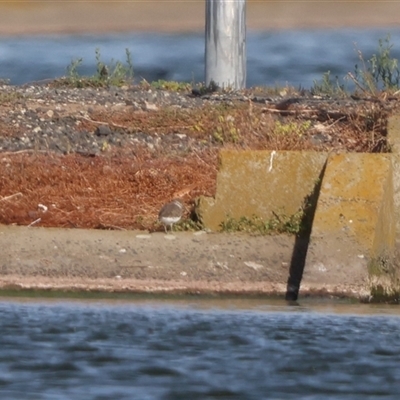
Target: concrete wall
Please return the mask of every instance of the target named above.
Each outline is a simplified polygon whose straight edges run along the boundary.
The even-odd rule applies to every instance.
[[[311,209],[312,229],[303,240],[300,252],[304,254],[303,260],[293,257],[291,273],[297,279],[291,279],[293,292],[298,293],[300,282],[303,290],[340,291],[344,288],[360,293],[364,297],[377,298],[395,296],[399,293],[398,270],[394,260],[396,237],[400,224],[400,149],[400,117],[390,121],[391,141],[395,152],[391,154],[368,154],[354,153],[332,154],[309,152],[269,151],[221,151],[220,168],[217,179],[217,190],[215,198],[199,198],[197,205],[197,212],[205,227],[214,231],[219,230],[223,221],[230,217],[235,218],[257,216],[265,220],[271,219],[272,212],[291,215],[297,212],[317,186],[320,190],[314,198],[316,202]]]
[[[393,190],[393,172],[391,154],[374,154],[346,153],[331,155],[328,160],[317,204],[303,277],[302,286],[351,285],[362,283],[372,296],[375,292],[391,294],[395,288],[388,276],[392,276],[394,266],[393,261],[395,246],[395,228]]]
[[[222,222],[230,217],[237,219],[243,216],[251,217],[255,215],[267,220],[271,218],[273,211],[280,214],[291,215],[295,214],[303,205],[305,198],[311,194],[320,177],[321,172],[326,162],[327,154],[319,152],[271,151],[249,151],[221,150],[220,157],[220,165],[217,180],[217,190],[215,198],[200,197],[197,201],[197,214],[206,227],[213,231],[218,231]]]

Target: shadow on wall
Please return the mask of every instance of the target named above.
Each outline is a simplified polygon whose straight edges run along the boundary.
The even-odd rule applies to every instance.
[[[309,245],[315,212],[322,183],[326,167],[326,162],[325,162],[313,191],[305,200],[306,208],[301,223],[304,228],[296,237],[295,243],[291,259],[285,299],[288,301],[297,301],[299,292],[304,269]]]

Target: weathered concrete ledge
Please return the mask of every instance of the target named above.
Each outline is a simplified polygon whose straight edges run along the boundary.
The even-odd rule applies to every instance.
[[[147,234],[143,232],[21,227],[0,225],[0,245],[2,249],[2,257],[0,263],[0,290],[29,290],[117,292],[145,293],[273,295],[284,297],[287,293],[287,283],[297,239],[292,236],[253,236],[237,234],[181,233],[165,235],[161,233]],[[325,295],[366,299],[368,295],[364,288],[356,284],[338,286],[328,285],[317,290],[312,285],[301,291],[303,295]]]
[[[35,228],[0,225],[0,245],[3,253],[0,262],[0,289],[33,289],[131,292],[164,293],[216,293],[273,294],[284,295],[294,241],[294,237],[251,237],[247,235],[207,234],[205,232],[168,234],[127,231],[110,231],[75,229]]]

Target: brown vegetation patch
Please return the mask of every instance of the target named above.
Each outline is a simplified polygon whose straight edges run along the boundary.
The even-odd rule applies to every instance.
[[[133,158],[119,156],[95,157],[84,157],[76,155],[30,154],[25,152],[17,154],[3,154],[1,159],[0,192],[0,223],[25,225],[34,224],[39,226],[117,229],[156,229],[157,212],[165,201],[175,197],[181,197],[190,212],[191,199],[202,194],[210,196],[215,193],[216,169],[216,153],[211,151],[179,158],[157,157],[142,148],[140,156]]]
[[[98,124],[103,123],[126,134],[142,132],[152,135],[184,134],[200,143],[215,145],[233,144],[241,148],[253,149],[339,151],[372,152],[387,152],[386,139],[387,111],[382,104],[366,103],[350,107],[344,102],[331,108],[331,104],[322,102],[318,105],[299,99],[290,99],[294,102],[284,105],[285,101],[268,105],[255,103],[251,101],[214,104],[209,104],[191,109],[168,107],[149,112],[140,110],[132,112],[128,110],[114,111],[98,110],[91,113],[92,122],[85,120],[79,129],[93,130]]]

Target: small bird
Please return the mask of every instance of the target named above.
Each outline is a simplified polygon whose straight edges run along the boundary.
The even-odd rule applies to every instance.
[[[170,202],[165,204],[161,209],[158,215],[159,220],[164,226],[166,234],[167,232],[167,226],[170,226],[171,233],[173,229],[173,224],[179,222],[183,214],[184,208],[183,204],[178,200],[175,199]]]

